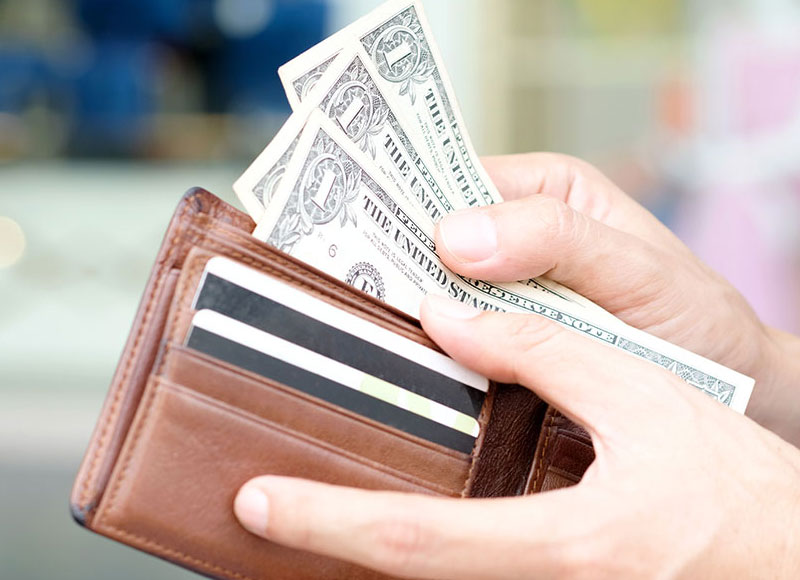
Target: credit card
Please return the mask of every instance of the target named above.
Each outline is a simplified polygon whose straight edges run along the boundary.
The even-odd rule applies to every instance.
[[[272,277],[223,257],[217,257],[209,260],[192,306],[198,310],[209,309],[370,375],[474,418],[479,417],[488,387],[488,380],[444,355],[334,306]]]
[[[194,315],[186,343],[191,348],[374,420],[435,443],[466,453],[470,453],[480,429],[476,419],[404,388],[327,357],[304,347],[211,310],[201,310]]]

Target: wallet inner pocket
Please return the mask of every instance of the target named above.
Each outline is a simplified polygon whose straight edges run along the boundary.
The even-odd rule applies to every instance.
[[[193,249],[190,258],[187,262],[198,260],[204,262],[216,255],[225,255],[247,266],[290,283],[300,285],[311,294],[349,312],[356,313],[407,338],[434,349],[439,349],[421,329],[418,322],[411,322],[408,316],[373,297],[359,292],[352,287],[338,280],[329,280],[327,275],[320,272],[310,273],[311,267],[300,263],[295,259],[276,250],[272,247],[249,234],[227,224],[216,224],[214,229],[205,233],[206,250]]]
[[[358,456],[369,462],[397,471],[424,482],[436,492],[456,496],[462,493],[471,465],[471,457],[406,433],[301,392],[293,388],[180,345],[172,344],[168,349],[164,366],[165,376],[171,381],[280,425]]]
[[[212,566],[239,574],[255,576],[267,569],[277,577],[283,577],[295,570],[319,569],[323,566],[348,566],[304,553],[289,551],[274,544],[266,543],[245,531],[234,518],[232,507],[235,495],[240,486],[254,476],[269,474],[303,477],[346,486],[431,494],[430,489],[401,474],[377,468],[352,454],[222,402],[174,384],[160,377],[151,377],[147,402],[134,422],[134,429],[112,476],[109,489],[100,507],[96,523],[100,531],[163,554],[180,555],[210,572]],[[286,569],[266,568],[277,562]],[[351,577],[343,568],[341,577]],[[275,558],[277,549],[281,551],[281,559]]]

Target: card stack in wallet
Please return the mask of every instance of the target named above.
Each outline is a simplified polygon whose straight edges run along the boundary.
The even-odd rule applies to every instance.
[[[413,319],[253,238],[250,218],[200,188],[185,195],[167,231],[71,496],[71,510],[77,522],[99,533],[211,577],[234,579],[291,578],[373,578],[379,574],[352,564],[278,546],[249,534],[237,523],[231,507],[238,488],[251,477],[269,473],[296,476],[342,485],[458,497],[514,496],[566,486],[577,482],[594,457],[589,436],[525,388],[477,380],[442,354]]]

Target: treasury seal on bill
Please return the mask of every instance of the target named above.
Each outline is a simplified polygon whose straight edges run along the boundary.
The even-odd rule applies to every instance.
[[[354,287],[383,301],[385,300],[385,289],[383,279],[377,269],[371,264],[367,262],[357,262],[348,272],[345,282]]]

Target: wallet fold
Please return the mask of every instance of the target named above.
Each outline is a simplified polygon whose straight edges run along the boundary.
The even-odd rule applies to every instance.
[[[266,274],[399,335],[438,350],[415,321],[383,303],[251,237],[255,225],[250,218],[203,189],[194,188],[183,197],[165,235],[69,501],[74,518],[89,529],[211,577],[237,579],[288,578],[380,578],[378,573],[349,563],[285,548],[259,539],[238,526],[231,507],[238,488],[251,477],[270,473],[304,477],[341,485],[457,497],[491,497],[521,495],[576,484],[594,457],[588,434],[523,386],[491,384],[479,417],[480,433],[469,455],[411,435],[183,346],[194,313],[191,302],[207,262],[221,255]]]

